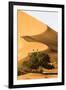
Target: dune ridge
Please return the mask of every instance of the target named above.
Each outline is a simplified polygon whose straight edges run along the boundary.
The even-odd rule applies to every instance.
[[[46,31],[42,33],[37,35],[27,36],[21,36],[22,38],[29,42],[40,42],[44,44],[48,45],[49,48],[53,51],[57,51],[57,40],[58,36],[57,38],[57,32],[52,29],[49,27],[48,26]]]

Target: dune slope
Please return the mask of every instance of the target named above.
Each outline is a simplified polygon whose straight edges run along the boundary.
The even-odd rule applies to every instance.
[[[35,41],[43,43],[47,45],[48,45],[48,47],[55,51],[57,51],[57,32],[53,30],[49,27],[47,27],[47,30],[43,33],[37,35],[27,36],[22,36],[22,38],[23,38],[29,42],[35,42]]]

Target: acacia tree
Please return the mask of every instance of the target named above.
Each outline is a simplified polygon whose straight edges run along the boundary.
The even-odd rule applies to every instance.
[[[22,67],[22,72],[24,73],[33,71],[31,70],[34,69],[40,69],[38,70],[42,72],[42,68],[51,69],[55,68],[54,67],[54,66],[49,64],[50,62],[50,58],[48,54],[41,52],[34,52],[29,55],[30,59],[31,60],[25,61],[23,62]],[[41,68],[38,67],[43,67]]]
[[[50,63],[50,58],[48,54],[42,52],[38,52],[40,53],[37,53],[37,57],[41,66],[45,64]]]
[[[37,68],[40,66],[47,69],[53,69],[54,67],[55,66],[48,64],[51,63],[50,58],[48,54],[43,52],[34,52],[33,54],[32,52],[30,59],[32,66],[32,67]]]
[[[31,69],[37,69],[39,66],[39,62],[37,57],[37,53],[35,52],[30,55],[30,59],[29,63],[31,64]]]
[[[47,69],[53,69],[54,67],[55,66],[48,64],[51,62],[50,59],[49,55],[48,54],[43,52],[39,52],[37,55],[37,57],[39,61],[40,66],[41,66]]]

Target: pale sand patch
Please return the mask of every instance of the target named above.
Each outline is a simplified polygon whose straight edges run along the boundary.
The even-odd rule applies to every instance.
[[[35,73],[29,73],[27,74],[18,76],[17,80],[18,79],[19,80],[32,79],[36,79],[49,78],[57,78],[57,75],[47,75]]]

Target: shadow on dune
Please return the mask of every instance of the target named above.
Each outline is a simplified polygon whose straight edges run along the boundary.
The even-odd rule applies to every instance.
[[[48,45],[49,48],[53,51],[57,52],[57,40],[58,36],[57,32],[52,29],[49,27],[46,28],[48,29],[44,32],[40,34],[31,36],[21,36],[21,38],[22,38],[29,42],[38,42],[43,43],[47,45]]]

